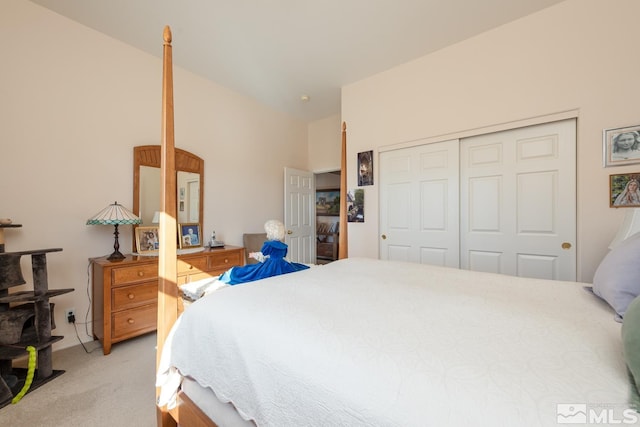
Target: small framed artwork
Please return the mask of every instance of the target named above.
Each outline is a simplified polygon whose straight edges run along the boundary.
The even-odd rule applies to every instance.
[[[181,249],[183,248],[198,247],[202,246],[202,242],[200,226],[198,223],[181,223],[178,227],[180,247]]]
[[[604,167],[627,165],[636,164],[640,163],[640,125],[609,129],[603,130],[603,163]]]
[[[144,227],[140,226],[135,229],[135,233],[136,245],[138,253],[144,253],[157,252],[159,248],[158,227]]]
[[[354,190],[350,190],[347,194],[348,197],[347,202],[347,218],[348,222],[364,222],[365,218],[364,213],[364,189],[356,189]]]
[[[340,189],[329,189],[325,190],[316,190],[316,215],[325,215],[330,216],[339,215],[340,211]]]
[[[364,152],[358,153],[358,164],[357,168],[358,172],[358,186],[362,186],[373,185],[373,150]]]
[[[640,207],[640,172],[636,173],[611,175],[610,176],[610,207],[616,208],[621,207]]]

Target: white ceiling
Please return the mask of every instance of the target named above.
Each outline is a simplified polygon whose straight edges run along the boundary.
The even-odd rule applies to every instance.
[[[340,87],[375,74],[558,3],[562,0],[238,0],[30,0],[71,19],[159,57],[162,53],[162,34],[165,24],[172,29],[174,64],[308,122],[340,113]],[[309,102],[300,101],[303,94],[311,97]]]

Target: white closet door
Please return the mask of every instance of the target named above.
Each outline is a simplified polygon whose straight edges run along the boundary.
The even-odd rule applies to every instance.
[[[459,267],[459,200],[458,196],[459,178],[458,170],[459,140],[449,141],[380,153],[380,253],[382,259],[397,260],[454,267]]]
[[[576,144],[575,119],[467,138],[462,141],[460,157],[461,267],[476,271],[487,271],[519,276],[565,280],[576,280],[576,183],[575,154]]]

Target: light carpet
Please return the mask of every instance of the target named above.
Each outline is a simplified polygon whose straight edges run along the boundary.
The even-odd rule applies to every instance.
[[[122,426],[151,427],[156,426],[155,392],[156,334],[149,334],[113,345],[110,355],[104,356],[101,346],[89,354],[79,345],[53,352],[53,369],[67,371],[60,376],[34,390],[26,395],[16,404],[9,404],[0,410],[0,426],[63,427],[81,427]],[[84,344],[89,351],[97,347],[98,341]]]

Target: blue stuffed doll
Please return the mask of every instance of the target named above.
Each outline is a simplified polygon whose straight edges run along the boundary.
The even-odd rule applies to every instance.
[[[282,240],[284,239],[285,228],[282,222],[275,220],[270,220],[265,223],[264,227],[267,235],[267,241],[264,242],[260,252],[253,252],[248,255],[260,262],[239,267],[234,267],[224,273],[219,279],[221,282],[232,285],[249,282],[273,276],[295,272],[309,268],[309,266],[303,264],[290,262],[283,258],[287,255],[288,247]]]

